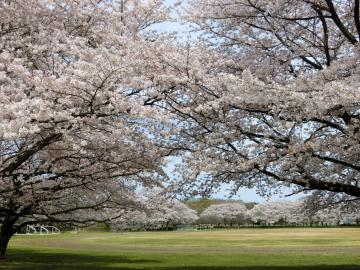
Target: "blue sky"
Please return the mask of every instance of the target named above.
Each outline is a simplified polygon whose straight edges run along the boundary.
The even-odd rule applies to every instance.
[[[173,22],[167,22],[165,23],[157,24],[151,27],[162,32],[175,32],[173,31],[180,32],[184,32],[187,30],[185,26],[179,23]],[[165,5],[168,6],[174,6],[177,1],[178,0],[165,0]],[[174,11],[172,14],[172,15],[175,19],[177,17],[177,13],[174,7]],[[183,1],[184,4],[187,1]]]

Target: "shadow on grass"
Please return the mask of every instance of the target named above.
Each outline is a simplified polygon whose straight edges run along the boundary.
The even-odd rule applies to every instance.
[[[155,263],[159,261],[153,260],[135,259],[117,255],[91,255],[71,253],[44,252],[22,249],[16,249],[15,252],[9,252],[5,259],[0,260],[0,270],[7,269],[22,270],[28,269],[35,270],[61,270],[65,269],[69,270],[90,269],[88,270],[103,269],[128,269],[130,268],[112,267],[112,265],[127,264],[138,264],[145,265],[149,263]]]
[[[101,269],[106,270],[132,270],[136,269],[159,270],[360,270],[360,265],[329,265],[285,266],[200,266],[190,266],[178,267],[166,266],[154,267],[154,264],[161,264],[163,261],[155,260],[134,259],[124,256],[120,256],[116,254],[112,255],[92,255],[69,253],[62,253],[40,252],[29,250],[23,250],[17,249],[16,252],[10,252],[5,260],[0,260],[0,270],[66,270],[97,270]]]
[[[148,270],[359,270],[360,265],[340,265],[334,266],[322,265],[318,265],[316,266],[249,266],[235,267],[237,266],[231,267],[220,267],[222,266],[214,267],[194,267],[174,268],[148,268]]]

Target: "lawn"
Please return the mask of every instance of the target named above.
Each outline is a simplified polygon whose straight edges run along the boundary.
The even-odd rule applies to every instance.
[[[201,270],[205,269],[246,270],[307,270],[324,269],[341,270],[360,269],[360,228],[291,228],[287,229],[255,229],[225,230],[182,232],[136,232],[126,233],[84,232],[76,234],[64,233],[60,235],[38,236],[15,236],[11,241],[7,259],[0,261],[0,269],[42,269],[46,270],[67,269],[71,270],[78,269],[163,269],[173,270],[180,269]]]

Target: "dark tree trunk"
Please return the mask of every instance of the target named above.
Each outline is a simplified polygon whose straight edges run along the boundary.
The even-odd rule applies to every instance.
[[[2,224],[0,231],[0,259],[5,257],[8,245],[9,242],[12,236],[16,233],[15,222],[17,221],[17,217],[15,216],[5,216],[4,222]]]
[[[12,235],[0,235],[0,259],[4,258],[6,254],[7,249],[9,241]]]

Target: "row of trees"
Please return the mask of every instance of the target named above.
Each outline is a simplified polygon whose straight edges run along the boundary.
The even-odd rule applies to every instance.
[[[142,211],[141,210],[133,211],[125,211],[121,217],[107,222],[107,225],[110,231],[141,230],[173,230],[177,225],[190,224],[194,224],[199,218],[196,211],[190,208],[185,204],[175,199],[168,199],[163,196],[155,196],[147,205],[147,209]]]
[[[195,27],[196,38],[185,44],[172,35],[156,33],[152,25],[172,19],[171,10],[160,0],[0,0],[0,256],[4,256],[11,236],[25,225],[41,222],[91,222],[109,220],[125,214],[121,209],[143,209],[148,202],[136,194],[140,188],[165,187],[169,191],[190,195],[209,193],[223,183],[232,183],[234,194],[242,186],[256,188],[263,194],[285,185],[293,187],[295,192],[317,190],[315,202],[356,201],[360,196],[360,139],[359,43],[360,35],[359,0],[334,1],[330,0],[190,0],[181,13],[181,21]],[[163,168],[167,156],[178,156],[184,166],[176,168],[183,177],[167,180]]]
[[[347,224],[355,224],[359,221],[360,215],[357,211],[348,211],[339,206],[317,210],[308,208],[305,201],[272,201],[270,202],[260,203],[249,209],[242,204],[238,203],[229,203],[216,205],[212,205],[199,215],[198,223],[209,223],[221,226],[231,226],[235,225],[256,226],[311,226],[315,225],[322,226],[331,226]]]
[[[163,230],[176,229],[178,225],[203,225],[205,224],[217,227],[252,226],[326,226],[355,225],[359,224],[360,218],[360,213],[351,209],[350,211],[339,206],[317,210],[308,208],[304,200],[298,201],[272,201],[258,204],[248,207],[244,203],[227,202],[212,204],[200,213],[197,212],[178,200],[167,200],[163,197],[161,210],[158,206],[151,211],[143,212],[139,211],[131,212],[125,212],[121,218],[112,221],[107,224],[110,230],[114,231],[135,230]]]

